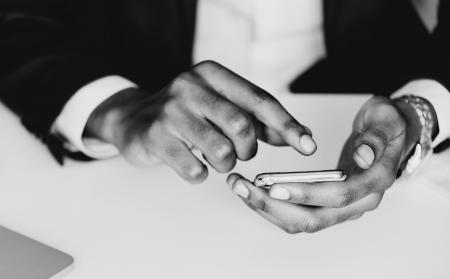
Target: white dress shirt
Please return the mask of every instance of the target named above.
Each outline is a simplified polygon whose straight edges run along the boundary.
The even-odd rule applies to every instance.
[[[323,30],[322,0],[199,0],[193,58],[195,63],[205,60],[215,60],[268,91],[275,96],[288,92],[288,84],[296,77],[326,55]],[[54,131],[63,135],[71,147],[97,159],[112,157],[118,154],[118,150],[113,146],[91,139],[82,138],[83,131],[90,114],[106,99],[125,88],[138,86],[121,76],[108,76],[97,80],[81,88],[66,104],[53,126]],[[411,82],[393,95],[398,96],[409,94],[420,96],[430,101],[436,111],[440,129],[440,133],[433,143],[436,145],[450,137],[450,95],[447,89],[437,82],[430,80],[419,80]],[[438,0],[412,0],[430,31],[436,27]]]

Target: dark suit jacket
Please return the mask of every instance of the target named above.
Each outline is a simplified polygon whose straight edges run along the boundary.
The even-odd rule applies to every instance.
[[[95,79],[110,74],[119,74],[135,82],[151,93],[160,89],[179,73],[190,67],[196,14],[196,0],[0,0],[0,96],[3,102],[19,115],[26,127],[43,139],[58,158],[62,159],[60,143],[48,134],[50,127],[66,102],[81,86]],[[425,77],[436,79],[450,86],[450,1],[442,0],[439,11],[439,26],[433,34],[429,34],[417,14],[410,0],[325,0],[324,11],[327,57],[291,84],[294,91],[303,92],[369,92],[387,94],[411,79]]]

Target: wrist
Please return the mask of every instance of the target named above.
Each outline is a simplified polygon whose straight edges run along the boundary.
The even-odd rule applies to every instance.
[[[108,143],[116,145],[118,137],[123,129],[123,124],[130,104],[135,103],[135,99],[141,99],[144,94],[142,91],[136,88],[128,88],[123,90],[122,90],[110,97],[98,106],[89,117],[85,128],[84,135],[92,138],[96,138]]]

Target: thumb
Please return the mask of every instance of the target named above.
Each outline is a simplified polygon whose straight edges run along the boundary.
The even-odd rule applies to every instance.
[[[381,129],[370,129],[365,131],[358,136],[355,141],[355,148],[353,154],[353,159],[358,166],[362,169],[369,169],[373,165],[376,160],[380,158],[386,149],[389,140],[386,132]]]
[[[395,106],[392,105],[391,101],[385,98],[375,97],[365,104],[355,122],[354,130],[356,134],[356,138],[354,144],[353,158],[356,164],[362,169],[368,169],[383,156],[387,152],[388,157],[397,158],[398,153],[401,148],[398,148],[402,141],[402,136],[405,131],[405,124],[403,118]]]

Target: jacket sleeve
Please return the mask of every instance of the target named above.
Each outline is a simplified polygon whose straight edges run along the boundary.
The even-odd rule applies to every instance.
[[[111,73],[111,68],[107,64],[107,59],[101,45],[96,43],[95,38],[87,27],[91,24],[90,17],[79,4],[74,4],[69,1],[43,1],[21,0],[14,1],[0,0],[0,97],[3,102],[20,117],[25,126],[35,134],[49,144],[50,127],[64,105],[79,88],[93,80]]]

